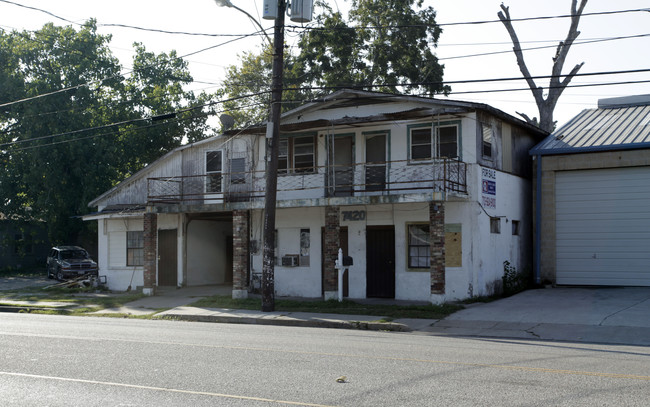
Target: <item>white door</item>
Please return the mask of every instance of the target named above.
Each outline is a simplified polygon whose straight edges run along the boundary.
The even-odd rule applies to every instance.
[[[650,167],[621,168],[556,172],[556,278],[558,284],[583,285],[650,286]]]

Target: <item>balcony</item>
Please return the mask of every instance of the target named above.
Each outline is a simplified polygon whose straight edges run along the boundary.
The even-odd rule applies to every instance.
[[[294,201],[293,206],[308,206],[307,200],[316,200],[324,198],[353,198],[358,203],[363,203],[364,199],[378,201],[377,197],[393,197],[420,194],[441,193],[463,195],[467,194],[467,164],[453,159],[438,159],[433,161],[419,162],[399,161],[364,163],[347,166],[325,166],[306,169],[292,169],[278,173],[277,198],[279,204],[285,201]],[[245,172],[217,172],[201,175],[148,178],[148,204],[199,205],[239,203],[256,203],[255,208],[264,202],[265,191],[265,171],[249,171]]]

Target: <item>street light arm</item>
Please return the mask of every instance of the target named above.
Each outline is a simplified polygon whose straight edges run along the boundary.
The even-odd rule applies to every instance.
[[[218,7],[226,7],[233,8],[244,14],[254,23],[259,27],[261,31],[265,36],[267,41],[268,41],[269,45],[273,45],[273,42],[262,26],[251,14],[244,10],[236,6],[229,0],[214,0]]]

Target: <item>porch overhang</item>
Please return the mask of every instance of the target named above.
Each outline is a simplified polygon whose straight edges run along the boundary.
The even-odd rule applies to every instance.
[[[366,196],[335,197],[279,200],[276,208],[318,207],[335,206],[351,206],[407,203],[420,202],[445,201],[445,193],[440,191],[438,192],[431,192],[411,194],[398,194]],[[216,212],[226,212],[238,210],[264,209],[264,201],[252,201],[250,202],[233,202],[206,204],[161,204],[148,206],[146,211],[154,213],[193,213]]]

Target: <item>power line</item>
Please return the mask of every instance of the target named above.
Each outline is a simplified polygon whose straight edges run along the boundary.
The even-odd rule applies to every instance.
[[[14,145],[32,142],[50,138],[68,136],[90,131],[106,129],[112,127],[138,123],[151,120],[155,121],[158,117],[162,117],[172,115],[177,116],[184,113],[227,102],[257,96],[271,92],[269,91],[265,91],[252,94],[248,94],[217,101],[213,101],[199,105],[188,107],[164,114],[145,118],[136,118],[88,128],[79,129],[61,133],[53,134],[20,140],[17,140],[7,143],[0,144],[0,148],[8,147]],[[191,118],[202,117],[200,116],[194,116]],[[78,138],[72,140],[82,139],[86,139],[84,138]]]
[[[369,29],[397,29],[430,27],[429,25],[416,24],[412,25],[392,25],[362,26],[344,27],[348,29],[362,30]],[[619,10],[585,13],[578,15],[582,17],[588,16],[607,15],[628,13],[641,12],[650,12],[650,9],[637,9]],[[508,19],[507,21],[517,22],[524,21],[546,20],[550,19],[569,18],[579,16],[576,14],[566,14],[562,15],[546,16],[531,17]],[[310,26],[286,25],[285,28],[298,32],[303,31],[332,31],[339,30],[342,28],[336,27],[329,28]],[[496,20],[485,20],[464,22],[438,23],[435,25],[441,27],[447,26],[476,25],[495,23],[501,23],[501,20]]]
[[[105,80],[118,78],[119,76],[131,74],[136,71],[146,69],[156,65],[152,64],[139,68],[135,68],[135,69],[99,79],[93,82],[88,82],[64,88],[54,91],[34,96],[0,104],[0,107],[5,107],[53,95],[84,87],[90,87],[90,86],[98,83],[100,87]],[[225,42],[196,51],[181,56],[175,57],[176,59],[180,59],[222,46],[248,37],[255,34],[247,34],[235,39],[232,39]],[[8,0],[0,0],[0,2],[6,1]]]
[[[108,27],[125,28],[174,35],[200,36],[213,37],[237,36],[237,34],[222,34],[204,33],[181,31],[175,31],[115,23],[97,23],[97,27]],[[44,9],[24,5],[8,0],[0,0],[2,2],[44,13],[61,20],[69,23],[81,26],[84,25],[79,23],[57,15]],[[579,14],[581,17],[590,16],[607,15],[640,12],[650,12],[650,8],[647,9],[642,8],[638,9],[614,10]],[[573,14],[563,14],[561,15],[530,17],[508,19],[513,22],[543,20],[565,18],[570,18],[578,16]],[[395,25],[393,26],[366,26],[346,27],[349,29],[379,29],[392,28],[397,29],[430,27],[427,25]],[[496,23],[502,22],[498,20],[484,20],[463,22],[437,23],[436,25],[441,27],[446,26],[473,25]],[[290,25],[285,25],[285,30],[303,31],[324,30],[337,30],[341,28],[331,28]],[[263,35],[268,29],[257,31],[256,35]]]
[[[627,36],[614,37],[599,39],[577,41],[572,44],[573,46],[577,45],[581,45],[594,43],[611,41],[625,39],[639,38],[646,37],[650,36],[650,32],[649,34],[642,34]],[[458,59],[473,57],[493,55],[508,53],[512,52],[512,48],[508,50],[489,52],[483,53],[455,56],[450,57],[438,58],[439,61],[445,60]],[[540,49],[557,48],[557,45],[549,45],[547,46],[543,46],[527,48],[521,48],[522,51],[538,50]]]

